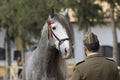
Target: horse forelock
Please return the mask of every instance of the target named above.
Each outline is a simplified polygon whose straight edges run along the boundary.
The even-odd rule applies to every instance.
[[[74,44],[74,36],[73,27],[69,20],[68,20],[66,16],[65,18],[65,16],[61,14],[55,13],[54,18],[56,20],[61,23],[64,28],[65,28],[68,35],[72,44]]]

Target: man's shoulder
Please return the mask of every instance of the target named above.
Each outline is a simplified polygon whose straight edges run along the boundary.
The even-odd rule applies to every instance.
[[[110,58],[104,58],[108,61],[106,62],[112,65],[116,65],[117,67],[117,64],[114,59]]]
[[[80,67],[79,66],[86,61],[83,61],[85,60],[78,62],[75,66],[73,70],[74,72],[75,69],[79,69]]]
[[[74,66],[77,66],[85,62],[84,60],[79,62]]]
[[[104,58],[109,61],[115,62],[114,59],[110,58]]]

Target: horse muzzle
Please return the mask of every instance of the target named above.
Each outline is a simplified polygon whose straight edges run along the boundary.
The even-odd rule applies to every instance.
[[[63,58],[66,59],[68,59],[72,57],[72,51],[69,47],[69,49],[65,48],[65,53],[66,53]]]

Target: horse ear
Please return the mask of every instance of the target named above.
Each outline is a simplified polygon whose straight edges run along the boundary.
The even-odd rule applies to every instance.
[[[50,13],[50,17],[53,18],[54,16],[54,7],[52,5]]]
[[[64,16],[68,17],[68,8],[66,8],[63,14]]]

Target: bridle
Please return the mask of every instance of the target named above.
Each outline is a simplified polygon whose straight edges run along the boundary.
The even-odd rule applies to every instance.
[[[60,45],[63,43],[65,42],[63,41],[70,40],[69,38],[59,39],[52,30],[51,28],[51,24],[48,20],[47,22],[48,26],[48,38],[51,38],[49,37],[53,38],[53,36],[59,41],[58,46],[60,51]]]

